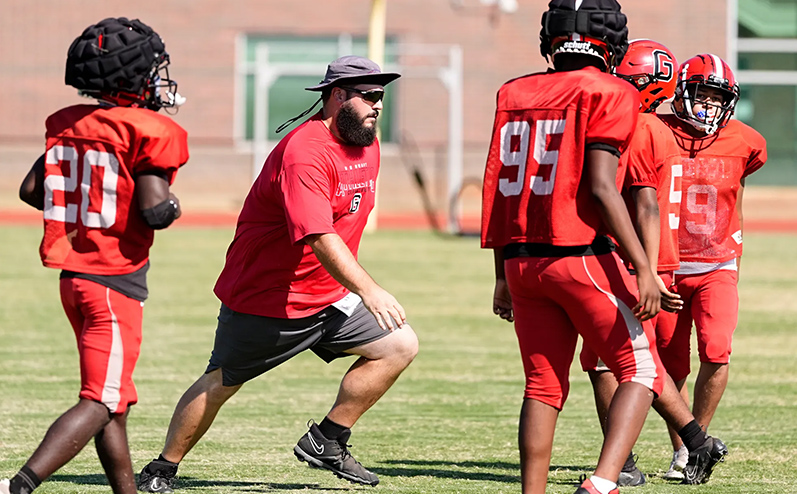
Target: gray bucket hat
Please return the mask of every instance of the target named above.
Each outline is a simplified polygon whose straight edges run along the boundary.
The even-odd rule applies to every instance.
[[[391,72],[382,72],[378,64],[367,58],[351,55],[338,58],[329,64],[324,78],[318,85],[304,88],[309,91],[321,91],[327,87],[337,86],[344,82],[352,84],[366,84],[370,83],[384,86],[393,81],[401,76],[400,74]]]

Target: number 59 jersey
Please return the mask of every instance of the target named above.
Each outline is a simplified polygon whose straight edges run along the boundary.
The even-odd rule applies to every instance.
[[[484,178],[481,235],[482,248],[496,248],[512,243],[542,243],[560,246],[586,245],[591,243],[603,226],[598,206],[591,194],[585,163],[586,150],[593,147],[618,154],[625,150],[636,125],[640,101],[638,92],[629,83],[590,67],[579,70],[528,75],[508,82],[498,91],[494,128]],[[625,174],[624,169],[618,169],[618,188]]]
[[[129,274],[146,264],[154,233],[142,218],[135,190],[135,178],[141,174],[155,174],[165,177],[171,185],[179,168],[188,160],[187,132],[168,117],[147,109],[90,105],[78,105],[61,109],[46,120],[47,149],[45,154],[44,201],[44,236],[39,250],[44,266],[83,273],[102,275]]]
[[[682,197],[680,209],[679,240],[680,262],[720,263],[739,257],[742,253],[742,233],[737,207],[737,200],[741,180],[761,168],[767,160],[766,141],[757,131],[737,120],[730,120],[727,126],[706,137],[695,138],[690,131],[691,127],[673,115],[661,115],[661,119],[672,131],[680,148],[682,168]]]

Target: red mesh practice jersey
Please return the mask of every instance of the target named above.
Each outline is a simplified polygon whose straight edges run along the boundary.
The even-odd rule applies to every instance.
[[[483,248],[492,248],[518,242],[543,243],[564,246],[591,244],[602,225],[600,214],[584,176],[585,145],[602,143],[623,152],[636,124],[639,105],[639,93],[626,82],[590,67],[582,70],[529,75],[508,82],[498,91],[496,115],[484,179],[481,240]]]
[[[380,158],[378,141],[367,147],[346,145],[333,136],[322,120],[316,115],[283,138],[267,159],[259,176],[251,188],[239,217],[235,237],[228,250],[225,265],[215,287],[215,293],[223,303],[235,311],[262,316],[293,319],[312,315],[344,297],[349,292],[332,278],[303,239],[310,234],[337,233],[356,257],[364,228],[375,201],[375,183],[379,168]]]
[[[114,275],[131,273],[145,265],[154,234],[142,217],[134,189],[136,176],[144,172],[157,172],[172,182],[178,170],[188,159],[187,132],[170,118],[147,109],[88,105],[76,105],[61,110],[48,117],[46,124],[44,235],[40,250],[44,266],[89,274]]]
[[[661,220],[660,243],[657,270],[661,272],[677,270],[679,266],[678,233],[681,196],[681,182],[682,168],[679,148],[671,131],[654,114],[642,113],[639,117],[636,129],[626,151],[621,157],[621,162],[627,168],[623,189],[623,193],[631,213],[631,217],[635,218],[635,206],[630,193],[630,187],[655,187]]]
[[[701,138],[694,138],[689,132],[691,127],[673,115],[664,115],[660,118],[673,132],[680,149],[683,169],[679,233],[680,261],[685,262],[701,262],[712,263],[728,261],[742,255],[742,239],[740,223],[736,207],[740,181],[763,166],[767,158],[766,141],[756,130],[736,120],[729,121],[728,125],[714,134]]]

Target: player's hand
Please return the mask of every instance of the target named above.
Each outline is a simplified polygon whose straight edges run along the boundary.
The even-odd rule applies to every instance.
[[[636,276],[639,292],[639,303],[633,308],[634,316],[641,321],[645,321],[655,316],[660,311],[661,295],[658,285],[656,281],[657,276],[652,273],[649,269],[645,269],[636,271]]]
[[[393,331],[406,323],[406,317],[404,309],[398,301],[388,292],[377,285],[368,293],[360,294],[364,307],[372,313],[380,327],[384,330]]]
[[[176,195],[175,194],[170,192],[169,195],[169,199],[173,201],[176,205],[177,207],[175,218],[175,220],[181,217],[181,209],[180,202]]]
[[[661,309],[670,312],[677,312],[683,308],[683,301],[679,294],[670,291],[661,278],[657,274],[655,278],[661,295]]]
[[[493,301],[493,312],[501,318],[509,322],[514,322],[514,317],[510,292],[506,280],[501,279],[497,279],[495,285]]]

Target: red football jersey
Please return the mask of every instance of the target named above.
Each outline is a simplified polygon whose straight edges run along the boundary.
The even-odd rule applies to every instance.
[[[541,243],[563,246],[590,244],[602,226],[601,216],[584,178],[585,149],[587,145],[602,143],[623,152],[636,124],[639,105],[639,94],[630,84],[589,66],[582,70],[529,75],[508,82],[498,91],[496,115],[484,179],[481,238],[482,247],[492,248],[518,242]]]
[[[228,250],[225,265],[215,286],[215,293],[223,303],[235,311],[262,316],[293,319],[312,315],[344,297],[349,292],[329,274],[303,239],[310,234],[337,233],[356,257],[368,215],[375,204],[375,184],[380,162],[378,141],[367,147],[346,145],[334,137],[317,114],[284,137],[268,157],[260,174],[250,190],[239,217],[234,239]]]
[[[696,139],[690,132],[691,127],[673,115],[661,115],[661,120],[672,130],[680,149],[683,170],[682,185],[683,196],[680,209],[679,244],[681,261],[715,263],[728,261],[742,255],[742,239],[740,223],[736,208],[737,196],[741,180],[763,166],[767,158],[766,141],[757,131],[737,120],[731,120],[726,127],[709,136]]]
[[[128,274],[140,268],[146,263],[154,234],[141,215],[135,190],[135,177],[142,172],[156,172],[165,176],[172,182],[179,167],[188,161],[187,132],[170,118],[147,109],[90,105],[77,105],[62,109],[46,119],[44,231],[40,252],[44,266],[89,274],[106,275]]]
[[[623,189],[623,193],[633,220],[636,208],[630,193],[630,187],[655,187],[661,220],[660,243],[657,267],[658,272],[673,271],[679,268],[678,232],[681,196],[681,184],[682,168],[679,148],[671,131],[654,114],[642,113],[639,117],[636,129],[626,151],[621,157],[621,161],[627,168]]]

